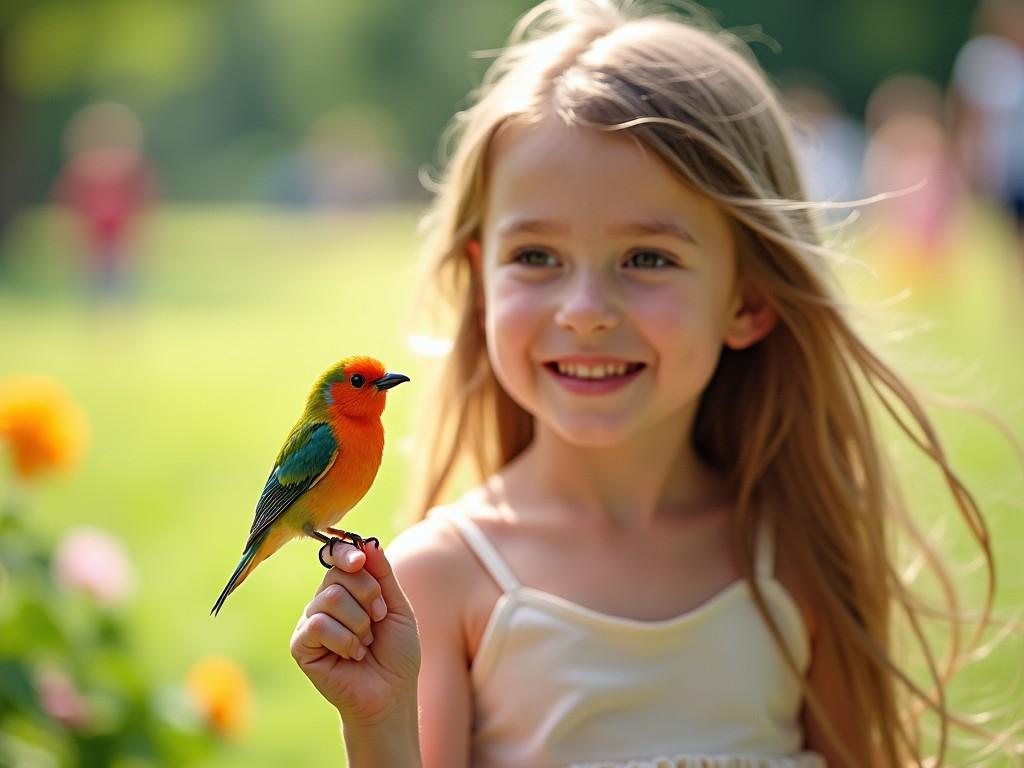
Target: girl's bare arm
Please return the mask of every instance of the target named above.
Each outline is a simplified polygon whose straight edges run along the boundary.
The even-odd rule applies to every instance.
[[[464,768],[470,764],[471,692],[468,656],[463,628],[466,597],[476,575],[472,568],[472,557],[454,531],[447,524],[428,519],[405,531],[389,548],[396,573],[415,611],[422,649],[422,663],[419,678],[419,729],[423,768]]]
[[[811,663],[808,672],[808,683],[811,690],[821,703],[830,722],[850,759],[846,760],[827,735],[822,723],[810,713],[810,708],[805,706],[804,718],[805,747],[824,756],[827,766],[838,768],[881,768],[883,764],[877,756],[873,756],[868,738],[853,713],[842,675],[834,637],[823,621],[814,621],[810,629],[812,653]]]
[[[840,670],[834,638],[821,620],[801,576],[788,556],[781,556],[776,561],[776,577],[797,603],[806,628],[811,648],[811,661],[807,676],[810,689],[823,706],[844,747],[855,760],[852,764],[843,760],[836,747],[828,738],[821,722],[812,715],[809,706],[804,706],[802,721],[805,740],[803,748],[821,753],[830,768],[882,768],[885,762],[877,756],[871,758],[863,729],[851,712]]]

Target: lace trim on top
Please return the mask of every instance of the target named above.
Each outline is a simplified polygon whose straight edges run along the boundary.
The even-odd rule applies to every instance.
[[[679,754],[672,757],[660,757],[622,762],[621,761],[593,762],[573,764],[570,768],[828,768],[822,756],[812,752],[802,752],[791,756],[744,754]]]

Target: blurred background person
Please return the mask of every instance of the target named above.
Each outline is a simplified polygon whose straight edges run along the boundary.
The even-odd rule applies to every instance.
[[[143,153],[143,134],[140,122],[133,112],[120,104],[105,102],[90,105],[75,114],[65,130],[64,145],[67,160],[56,182],[54,198],[74,215],[82,241],[81,248],[88,276],[90,294],[101,299],[129,296],[132,290],[137,231],[140,215],[155,201],[156,185],[154,169]]]
[[[782,95],[794,118],[798,160],[804,175],[809,199],[814,201],[843,202],[857,199],[863,195],[862,166],[865,148],[864,130],[860,121],[845,112],[833,97],[824,83],[810,74],[791,75],[784,80]],[[831,209],[824,218],[829,221],[843,220],[849,211],[843,209]]]
[[[966,176],[975,192],[1003,207],[1012,218],[1015,227],[1019,255],[1024,256],[1024,0],[987,0],[978,6],[975,22],[976,34],[961,48],[954,63],[951,97],[955,118],[956,150]]]
[[[269,202],[321,211],[364,210],[388,204],[399,198],[400,183],[394,149],[399,141],[386,115],[371,108],[347,107],[327,112],[312,123],[301,143],[294,152],[288,153],[270,166],[263,195]]]
[[[945,123],[943,93],[933,81],[916,74],[903,74],[884,80],[872,93],[866,108],[866,121],[869,137],[864,163],[865,191],[867,195],[889,195],[884,199],[865,208],[870,233],[876,244],[875,250],[899,288],[909,285],[923,285],[940,278],[953,255],[951,249],[962,201],[961,185]]]

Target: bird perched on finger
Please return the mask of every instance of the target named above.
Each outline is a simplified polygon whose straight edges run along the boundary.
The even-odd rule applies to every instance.
[[[388,373],[381,362],[371,357],[356,356],[343,359],[322,374],[311,389],[303,413],[289,434],[272,470],[257,504],[251,529],[241,559],[213,607],[211,614],[217,614],[227,598],[260,563],[293,538],[308,536],[326,544],[331,550],[338,541],[349,541],[361,549],[368,543],[379,545],[375,537],[366,538],[333,527],[370,489],[381,462],[384,438],[381,417],[389,389],[410,379],[400,373]]]

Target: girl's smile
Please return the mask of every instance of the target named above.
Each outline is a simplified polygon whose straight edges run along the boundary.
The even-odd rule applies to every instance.
[[[560,358],[544,363],[544,367],[567,390],[578,394],[597,395],[614,392],[625,387],[640,375],[645,367],[644,363],[629,361],[617,358],[601,357],[574,356]]]

